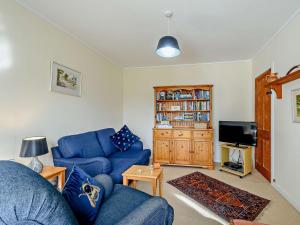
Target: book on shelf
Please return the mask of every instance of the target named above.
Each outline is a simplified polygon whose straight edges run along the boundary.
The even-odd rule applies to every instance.
[[[195,90],[195,99],[205,99],[209,100],[210,98],[210,92],[207,90]]]

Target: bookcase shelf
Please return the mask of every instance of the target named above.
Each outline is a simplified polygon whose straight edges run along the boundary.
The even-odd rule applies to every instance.
[[[182,112],[210,112],[210,110],[157,110],[157,112],[166,112],[170,113],[171,111],[171,113]]]
[[[193,101],[210,101],[210,99],[179,99],[177,100],[157,100],[157,102],[181,102],[188,101],[186,102]]]
[[[207,128],[212,128],[212,85],[192,85],[190,86],[166,86],[154,87],[154,103],[155,107],[154,118],[154,127],[163,127],[159,124],[163,124],[167,127],[183,127],[194,128],[196,123],[200,123],[207,124]]]

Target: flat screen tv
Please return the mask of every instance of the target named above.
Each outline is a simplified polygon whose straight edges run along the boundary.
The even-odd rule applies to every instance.
[[[229,143],[235,144],[237,146],[239,145],[256,146],[257,140],[257,127],[255,122],[251,122],[231,121],[219,121],[219,141]]]

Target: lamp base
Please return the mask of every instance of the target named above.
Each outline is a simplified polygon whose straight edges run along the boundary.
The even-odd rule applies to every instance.
[[[41,173],[43,169],[43,165],[42,162],[37,158],[39,157],[33,157],[33,158],[29,165],[27,166],[30,168],[34,171],[38,173]]]

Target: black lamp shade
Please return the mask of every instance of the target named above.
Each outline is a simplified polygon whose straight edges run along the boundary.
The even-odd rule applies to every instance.
[[[176,57],[176,56],[180,55],[180,49],[177,41],[174,37],[170,36],[164,36],[159,40],[158,45],[156,51],[156,52],[159,56],[167,58]]]
[[[22,144],[20,153],[20,157],[34,157],[46,154],[48,153],[48,148],[47,144],[46,137],[29,137],[31,138],[26,138],[22,140]]]

